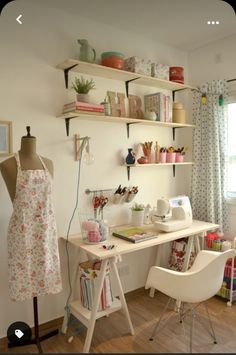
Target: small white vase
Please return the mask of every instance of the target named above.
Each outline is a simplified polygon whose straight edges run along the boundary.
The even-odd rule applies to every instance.
[[[131,221],[131,225],[138,226],[139,226],[143,225],[144,221],[144,210],[140,211],[133,211],[132,209]]]
[[[77,101],[81,102],[90,103],[90,98],[89,94],[81,94],[77,93],[76,96],[77,97]]]

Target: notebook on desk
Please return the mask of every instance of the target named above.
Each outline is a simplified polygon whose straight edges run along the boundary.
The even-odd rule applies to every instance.
[[[112,235],[119,238],[126,240],[133,243],[138,243],[146,240],[153,239],[158,237],[158,234],[154,231],[148,231],[144,229],[137,227],[132,227],[122,230],[118,230],[113,232]]]

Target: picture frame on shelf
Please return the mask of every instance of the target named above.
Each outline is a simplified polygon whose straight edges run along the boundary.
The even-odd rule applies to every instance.
[[[0,120],[0,156],[7,156],[11,154],[12,154],[12,121],[6,121]]]

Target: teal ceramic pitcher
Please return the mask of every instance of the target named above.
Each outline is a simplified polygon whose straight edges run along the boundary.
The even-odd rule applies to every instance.
[[[80,50],[79,60],[93,63],[95,61],[96,57],[96,53],[95,49],[91,47],[86,39],[78,39],[78,43],[81,45]]]

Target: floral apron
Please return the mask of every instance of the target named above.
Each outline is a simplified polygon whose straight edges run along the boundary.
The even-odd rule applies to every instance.
[[[50,174],[42,159],[39,157],[44,169],[30,170],[22,170],[18,152],[15,155],[17,166],[16,192],[13,204],[13,212],[9,223],[8,232],[8,254],[9,282],[10,296],[13,301],[21,301],[42,295],[59,293],[62,289],[56,224],[52,202],[52,179]]]

